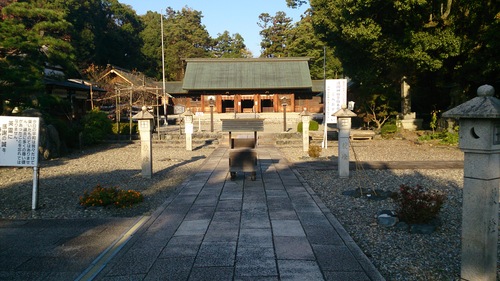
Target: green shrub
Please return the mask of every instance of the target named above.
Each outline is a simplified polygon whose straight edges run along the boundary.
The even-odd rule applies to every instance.
[[[394,122],[386,122],[381,128],[381,129],[380,133],[383,135],[392,134],[396,133],[398,130],[397,124]]]
[[[111,120],[107,118],[106,113],[102,112],[97,109],[94,109],[86,114],[82,120],[83,132],[83,143],[89,145],[96,144],[103,141],[112,131],[112,127]]]
[[[117,123],[113,123],[112,126],[112,132],[115,134],[127,135],[130,133],[130,129],[129,123],[119,123],[119,130],[116,128],[118,128]],[[132,134],[136,134],[138,130],[137,129],[137,123],[133,123],[132,126]]]
[[[445,195],[437,191],[428,189],[418,185],[412,187],[405,185],[401,185],[399,191],[394,198],[397,204],[397,209],[396,211],[399,219],[409,224],[413,224],[428,223],[436,218],[445,200]]]
[[[453,131],[455,132],[446,132],[448,131],[429,133],[431,134],[425,134],[419,137],[418,140],[421,141],[430,141],[437,140],[439,144],[448,145],[457,145],[459,141],[459,135],[457,130]]]
[[[94,206],[107,206],[111,205],[122,208],[127,207],[131,207],[132,205],[143,201],[143,195],[139,192],[131,190],[122,190],[115,187],[111,187],[107,188],[98,185],[93,188],[92,192],[85,191],[83,196],[81,196],[79,200],[81,206],[87,207]]]
[[[317,121],[313,120],[312,119],[309,123],[309,130],[312,131],[318,131],[319,127],[319,123]],[[297,126],[297,132],[298,132],[302,133],[303,129],[303,123],[301,122],[299,122]]]

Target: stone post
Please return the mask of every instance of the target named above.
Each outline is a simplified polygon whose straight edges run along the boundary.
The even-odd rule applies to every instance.
[[[183,114],[185,126],[186,146],[186,150],[191,151],[192,151],[192,137],[194,129],[193,122],[193,115],[194,115],[189,108],[183,113]]]
[[[141,143],[141,174],[143,178],[152,178],[152,136],[153,124],[154,116],[148,112],[146,106],[142,106],[142,111],[133,116],[132,119],[137,120],[140,135]]]
[[[309,128],[311,115],[307,110],[305,107],[304,109],[300,114],[302,121],[302,130],[303,146],[303,150],[304,152],[308,152],[309,150]]]
[[[498,202],[500,182],[500,100],[494,97],[494,88],[489,85],[483,85],[477,89],[478,96],[444,113],[443,117],[459,119],[459,147],[464,153],[464,175],[462,221],[461,280],[496,281],[497,263],[498,217]]]
[[[349,178],[349,150],[350,146],[349,144],[350,140],[351,118],[357,116],[355,113],[348,109],[346,105],[344,104],[341,109],[334,113],[333,115],[337,117],[337,126],[339,130],[338,139],[338,170],[340,178]]]
[[[401,105],[400,124],[402,128],[413,131],[419,129],[422,125],[422,119],[416,119],[416,113],[411,111],[411,97],[410,86],[407,82],[407,78],[403,77],[401,81]]]

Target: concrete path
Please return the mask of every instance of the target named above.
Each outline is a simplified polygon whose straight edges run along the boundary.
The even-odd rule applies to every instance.
[[[115,246],[121,251],[109,252],[108,257],[95,261],[79,279],[84,280],[295,280],[384,280],[382,277],[327,208],[297,173],[293,171],[276,148],[258,148],[258,164],[257,179],[251,182],[249,174],[238,173],[235,180],[231,182],[228,170],[229,148],[221,147],[215,150],[202,166],[198,173],[185,182],[176,195],[169,198],[138,230],[124,246]]]

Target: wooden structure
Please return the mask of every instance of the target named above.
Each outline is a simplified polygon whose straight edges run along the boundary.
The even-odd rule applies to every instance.
[[[237,172],[251,172],[251,180],[255,180],[256,178],[257,153],[254,149],[257,145],[257,131],[264,131],[264,119],[252,118],[243,118],[241,119],[222,119],[222,131],[229,133],[229,143],[231,150],[229,154],[229,171],[230,169],[231,180],[235,180]],[[253,138],[232,138],[232,132],[253,132]]]
[[[114,67],[105,73],[100,80],[108,80],[114,87],[119,96],[124,93],[131,93],[132,104],[141,103],[155,105],[154,101],[143,98],[147,96],[158,97],[160,106],[160,115],[164,115],[163,110],[167,108],[167,114],[174,114],[174,106],[181,106],[186,109],[190,108],[192,112],[202,112],[209,113],[212,107],[214,113],[247,113],[276,112],[301,112],[306,108],[309,112],[316,113],[323,112],[323,107],[321,94],[324,90],[324,80],[313,81],[310,77],[309,66],[309,58],[259,58],[225,59],[194,58],[186,59],[185,75],[183,81],[167,81],[163,92],[163,82],[155,81],[139,73],[135,73]]]

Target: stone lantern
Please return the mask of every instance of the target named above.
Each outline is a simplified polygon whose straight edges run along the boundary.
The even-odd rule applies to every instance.
[[[464,176],[462,222],[462,233],[461,276],[462,280],[496,280],[497,262],[498,218],[498,202],[500,182],[500,100],[494,97],[494,88],[489,85],[483,85],[477,89],[477,97],[443,113],[443,117],[459,119],[459,147],[464,153]]]
[[[151,178],[152,174],[152,134],[154,118],[152,114],[148,112],[146,106],[142,106],[142,111],[133,116],[132,115],[132,119],[138,121],[138,127],[140,135],[141,143],[141,159],[142,177],[147,178]]]
[[[303,147],[303,151],[307,152],[308,150],[309,152],[309,127],[310,123],[311,115],[307,110],[305,107],[304,110],[300,113],[302,124]]]
[[[349,178],[349,155],[350,141],[351,119],[357,116],[355,113],[348,109],[346,105],[344,104],[341,109],[336,112],[332,115],[337,117],[337,126],[339,130],[338,139],[338,170],[340,178]]]
[[[193,121],[193,117],[194,115],[189,108],[183,113],[185,127],[186,139],[186,150],[191,151],[192,151],[192,135],[194,130]]]

